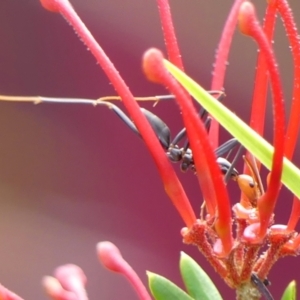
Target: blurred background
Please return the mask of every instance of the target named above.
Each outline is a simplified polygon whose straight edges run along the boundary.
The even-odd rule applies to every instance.
[[[46,299],[40,283],[43,275],[50,275],[57,266],[67,263],[75,263],[83,269],[88,278],[87,289],[91,299],[138,299],[132,289],[121,276],[108,272],[97,261],[95,246],[98,241],[109,240],[119,247],[124,256],[146,283],[145,269],[156,272],[182,285],[178,270],[179,252],[183,250],[193,257],[209,274],[220,290],[225,299],[234,299],[234,291],[230,290],[208,264],[195,247],[182,245],[180,231],[184,224],[165,193],[152,160],[144,144],[110,111],[104,107],[74,105],[4,103],[0,104],[0,241],[1,245],[0,266],[0,283],[27,299]],[[61,16],[44,10],[37,0],[0,0],[0,94],[15,95],[39,95],[57,97],[96,98],[115,94],[114,90],[94,59]],[[141,56],[150,46],[165,50],[155,1],[123,0],[106,1],[74,0],[72,4],[118,69],[135,96],[149,96],[167,93],[160,86],[147,82],[141,70]],[[188,1],[172,0],[171,5],[176,29],[187,73],[197,80],[204,88],[209,89],[216,48],[232,1]],[[226,97],[223,102],[245,120],[249,120],[257,51],[255,43],[237,31],[231,51],[225,85]],[[288,43],[281,23],[278,18],[275,45],[288,109],[291,97],[293,65]],[[285,258],[276,264],[269,276],[273,295],[278,298],[289,281],[299,278],[300,258]],[[174,136],[182,126],[180,115],[174,101],[165,101],[151,109],[152,104],[143,105],[162,118],[171,128]],[[182,174],[178,172],[197,215],[202,201],[196,178],[192,173]],[[282,191],[276,211],[276,223],[286,223],[291,209],[292,194]],[[272,139],[271,107],[269,106],[267,119],[266,138]],[[231,182],[231,202],[238,202],[239,192],[235,184]],[[260,19],[264,16],[265,1],[255,1]],[[294,12],[300,12],[300,2],[291,1]],[[227,133],[222,133],[221,141],[228,139]],[[295,20],[300,24],[299,13]],[[299,156],[294,160],[299,166]]]

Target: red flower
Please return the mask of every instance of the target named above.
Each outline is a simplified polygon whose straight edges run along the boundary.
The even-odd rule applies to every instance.
[[[184,243],[195,244],[198,248],[229,286],[236,289],[239,299],[248,299],[250,293],[257,291],[253,284],[256,280],[265,281],[274,263],[283,256],[299,254],[300,237],[295,229],[300,213],[299,199],[295,199],[288,225],[276,225],[274,211],[281,186],[281,177],[284,155],[291,160],[295,147],[299,129],[300,95],[300,45],[299,36],[290,10],[285,0],[269,0],[263,30],[256,19],[253,5],[247,1],[239,0],[235,1],[223,31],[216,58],[215,67],[211,86],[212,90],[223,90],[227,59],[234,30],[238,22],[241,31],[255,40],[260,50],[257,66],[250,126],[262,135],[264,127],[267,87],[269,81],[272,89],[274,134],[273,143],[275,149],[266,192],[262,186],[259,174],[260,163],[247,152],[245,160],[244,174],[232,176],[242,190],[241,200],[232,206],[224,180],[217,161],[215,150],[218,146],[218,123],[213,121],[209,135],[189,95],[170,74],[165,67],[162,54],[157,50],[151,49],[144,55],[143,68],[148,78],[165,86],[175,97],[181,111],[192,153],[197,176],[206,206],[205,213],[198,219],[179,180],[154,131],[125,83],[104,52],[81,21],[67,0],[41,0],[42,5],[48,10],[61,13],[73,27],[105,72],[119,95],[136,127],[143,139],[155,162],[167,193],[186,225],[182,232]],[[281,15],[291,46],[295,68],[293,88],[293,101],[287,129],[285,120],[284,101],[279,72],[271,44],[276,12]],[[183,65],[172,22],[168,0],[158,0],[169,60],[183,71]]]

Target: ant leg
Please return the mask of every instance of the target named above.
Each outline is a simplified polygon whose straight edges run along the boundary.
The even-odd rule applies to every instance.
[[[186,128],[184,127],[175,137],[170,144],[175,146],[176,144],[177,146],[178,142],[182,140],[186,135]]]
[[[171,142],[170,145],[176,146],[186,135],[186,128],[181,129],[179,132],[174,138]],[[220,101],[225,97],[225,93],[222,91],[213,90],[207,92],[213,95],[217,94],[218,95],[217,99]],[[200,119],[203,120],[207,120],[208,118],[207,119],[208,112],[202,107],[199,112]],[[157,96],[158,98],[163,100],[166,99],[171,99],[175,97],[173,95],[169,95],[167,96]],[[209,131],[211,119],[206,124],[207,131]],[[187,145],[186,149],[188,147]]]
[[[186,136],[186,129],[184,128],[179,132],[170,144],[170,136],[171,136],[169,127],[158,117],[156,115],[145,109],[141,108],[141,110],[149,122],[152,128],[156,134],[162,146],[165,150],[169,150],[167,154],[170,160],[175,162],[181,160],[183,151],[177,147],[177,143]],[[105,105],[109,108],[113,110],[124,123],[135,133],[141,137],[139,132],[135,125],[129,117],[118,107],[110,102],[102,101],[99,99],[96,104],[101,105]],[[185,156],[185,161],[186,167],[181,168],[187,170],[189,166],[193,164],[192,152],[188,148],[189,144],[187,140],[184,148]],[[206,119],[205,123],[207,130],[209,130],[210,122],[210,118],[206,118],[207,114],[206,110],[202,108],[199,113],[202,120]],[[173,99],[175,95],[165,95],[161,96],[155,96],[159,100],[166,100]],[[224,96],[224,93],[219,91],[211,91],[210,94],[219,94],[218,98]],[[172,147],[170,150],[170,145]]]
[[[227,153],[235,148],[239,143],[236,138],[233,138],[227,141],[223,144],[218,147],[215,151],[216,156],[218,157],[222,156],[226,153]]]
[[[235,177],[239,174],[238,173],[236,169],[234,168],[237,162],[240,158],[242,154],[242,151],[244,148],[241,144],[232,162],[230,167],[227,171],[224,178],[225,184],[227,184],[230,178]]]
[[[251,281],[253,284],[265,298],[267,300],[274,300],[274,299],[270,292],[264,283],[265,281],[265,280],[263,281],[258,277],[256,273],[252,273],[251,276]]]
[[[192,150],[189,147],[189,140],[187,139],[182,149],[178,149],[182,152],[182,161],[180,166],[181,170],[181,171],[185,172],[191,167],[193,171],[196,171],[194,165]],[[206,127],[207,131],[209,131],[209,129],[211,122],[211,118],[209,117],[206,118],[204,126]]]
[[[226,153],[232,151],[235,146],[240,143],[234,138],[233,138],[231,139],[220,146],[215,150],[215,153],[217,157],[217,162],[219,165],[222,173],[225,175],[224,180],[225,184],[227,184],[230,178],[234,178],[238,175],[238,171],[234,168],[239,158],[240,158],[243,147],[241,145],[240,147],[232,163],[231,163],[226,159],[220,156],[222,156]]]
[[[206,119],[204,124],[207,131],[208,132],[209,132],[212,120],[212,118],[208,116]]]
[[[208,133],[210,128],[211,122],[212,119],[210,117],[206,117],[208,118],[206,119],[204,125],[207,131]],[[184,152],[185,150],[186,152],[189,147],[189,143],[190,144],[188,139],[187,139],[184,144],[183,148]]]
[[[216,90],[211,90],[207,92],[212,95],[218,95],[217,100],[222,101],[225,97],[226,95],[224,91]]]
[[[128,127],[135,133],[141,137],[139,132],[138,130],[130,118],[117,106],[111,103],[107,102],[98,102],[97,105],[104,105],[113,111]]]

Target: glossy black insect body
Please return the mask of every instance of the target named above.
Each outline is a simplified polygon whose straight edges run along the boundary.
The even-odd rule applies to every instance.
[[[185,172],[189,169],[196,172],[194,163],[192,150],[189,147],[189,141],[186,139],[181,148],[178,144],[186,137],[186,130],[184,127],[171,141],[171,131],[164,121],[161,120],[158,116],[143,108],[141,110],[149,122],[156,135],[170,160],[175,163],[180,162],[180,167],[183,172]],[[237,170],[233,167],[229,161],[222,157],[224,154],[229,152],[238,144],[237,140],[233,138],[220,146],[215,151],[217,158],[217,163],[219,164],[221,172],[225,175],[229,172],[229,178],[237,176],[238,174]],[[104,104],[114,111],[131,130],[140,136],[139,132],[135,125],[127,115],[119,108],[113,104],[108,102],[98,103],[100,104]],[[207,130],[209,131],[211,120],[205,109],[200,109],[199,115]]]
[[[184,128],[176,135],[174,139],[170,142],[171,138],[171,133],[169,127],[158,117],[152,113],[144,109],[141,109],[145,115],[151,125],[157,136],[162,146],[166,151],[168,158],[173,162],[180,162],[180,167],[183,172],[185,172],[189,169],[196,172],[195,168],[192,151],[189,147],[189,143],[187,139],[182,148],[177,145],[186,135],[186,129]],[[217,158],[217,163],[219,164],[221,171],[224,175],[230,170],[230,177],[234,177],[238,175],[237,169],[234,169],[229,161],[221,156],[230,151],[238,144],[237,140],[233,138],[223,144],[215,150]],[[209,131],[210,123],[211,119],[207,117],[204,122],[205,126]],[[207,115],[205,111],[200,113],[201,119]]]

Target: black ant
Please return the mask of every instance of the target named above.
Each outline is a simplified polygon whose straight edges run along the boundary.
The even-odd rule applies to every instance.
[[[177,144],[186,137],[186,130],[184,127],[171,142],[171,132],[168,126],[157,116],[151,112],[141,107],[141,110],[149,122],[166,153],[171,162],[180,162],[180,167],[183,172],[186,172],[189,168],[196,173],[192,151],[189,147],[189,142],[187,139],[181,149]],[[238,143],[237,139],[233,138],[223,144],[214,151],[217,157],[217,162],[220,167],[221,172],[225,175],[229,171],[229,177],[235,178],[238,174],[237,170],[233,168],[231,163],[226,159],[222,157],[225,153],[230,152]],[[117,106],[109,102],[103,101],[98,101],[96,104],[105,105],[112,109],[131,130],[140,136],[139,132],[132,120]],[[201,109],[199,115],[207,130],[209,131],[211,120],[206,110]],[[224,93],[212,91],[211,94],[218,94],[223,97]],[[168,96],[161,96],[165,99],[173,98],[175,96],[170,95]]]

